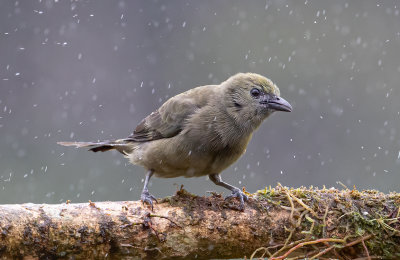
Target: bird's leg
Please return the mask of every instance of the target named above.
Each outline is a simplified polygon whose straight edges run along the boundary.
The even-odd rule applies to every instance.
[[[229,184],[225,182],[223,182],[219,174],[210,174],[209,177],[212,182],[219,186],[221,186],[230,190],[231,192],[232,190],[232,194],[226,197],[225,199],[228,199],[233,197],[237,197],[240,201],[240,209],[243,210],[244,210],[244,201],[247,201],[248,199],[247,195],[244,194],[240,189]]]
[[[151,207],[153,212],[153,199],[156,203],[157,202],[156,198],[152,195],[149,193],[148,189],[147,185],[148,186],[149,181],[152,176],[154,172],[153,170],[149,170],[146,176],[143,189],[141,195],[141,200],[143,204],[146,203],[148,203]]]

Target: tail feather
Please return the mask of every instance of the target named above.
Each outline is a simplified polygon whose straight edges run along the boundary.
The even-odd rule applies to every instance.
[[[132,150],[132,146],[125,142],[125,140],[121,139],[119,140],[114,141],[92,142],[57,142],[57,144],[65,146],[73,146],[77,148],[89,148],[89,151],[98,152],[100,151],[103,152],[115,149],[124,154],[130,153]]]
[[[115,147],[110,145],[103,145],[95,147],[89,149],[89,151],[97,152],[101,151],[102,152],[108,151],[114,149],[115,149]]]

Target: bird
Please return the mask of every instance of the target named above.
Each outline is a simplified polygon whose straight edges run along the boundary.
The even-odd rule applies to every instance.
[[[239,159],[244,153],[254,131],[260,126],[263,121],[276,111],[291,112],[293,108],[288,101],[281,97],[279,88],[269,79],[261,75],[253,73],[237,73],[218,85],[206,85],[193,88],[170,98],[156,110],[142,120],[127,138],[97,142],[57,142],[64,146],[74,146],[78,148],[86,148],[94,152],[116,150],[124,155],[132,164],[144,167],[147,171],[141,196],[142,204],[149,204],[153,211],[153,201],[157,202],[156,198],[149,193],[148,186],[150,179],[153,175],[163,178],[208,176],[213,183],[232,191],[225,199],[237,198],[240,203],[239,209],[244,211],[244,203],[248,200],[248,196],[240,189],[223,181],[220,175],[222,171]]]

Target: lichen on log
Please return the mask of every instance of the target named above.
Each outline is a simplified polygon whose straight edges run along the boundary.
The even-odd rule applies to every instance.
[[[183,189],[177,191],[176,195],[159,200],[152,211],[139,201],[111,202],[66,203],[54,205],[36,204],[0,205],[0,258],[68,258],[89,259],[98,258],[151,259],[174,258],[178,259],[243,258],[269,257],[270,259],[305,258],[313,259],[326,257],[345,259],[359,258],[370,259],[398,259],[400,255],[400,208],[400,194],[396,193],[385,194],[375,191],[367,191],[307,188],[290,189],[279,185],[275,188],[266,188],[254,194],[247,194],[251,197],[243,212],[238,210],[238,200],[225,201],[220,194],[213,194],[208,197],[197,196],[189,193]]]

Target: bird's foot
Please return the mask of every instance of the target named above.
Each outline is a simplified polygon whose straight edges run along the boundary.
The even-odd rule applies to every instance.
[[[232,194],[226,197],[225,200],[230,199],[235,197],[239,199],[240,200],[240,204],[239,208],[242,212],[244,209],[244,202],[247,201],[248,201],[248,196],[241,191],[240,189],[236,188],[232,191]]]
[[[153,199],[157,204],[157,199],[146,190],[141,193],[141,200],[143,204],[147,203],[148,204],[151,206],[151,210],[153,211]]]

